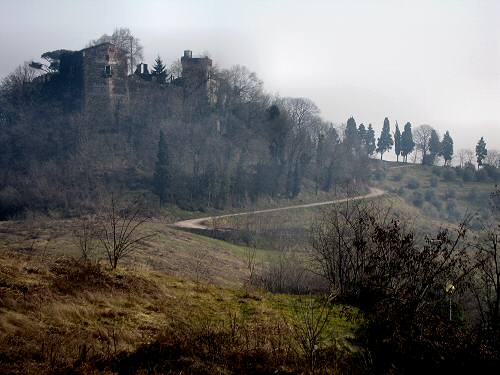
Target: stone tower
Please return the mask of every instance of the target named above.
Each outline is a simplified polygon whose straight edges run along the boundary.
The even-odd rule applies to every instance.
[[[76,107],[88,113],[94,113],[101,116],[127,108],[128,98],[127,69],[126,52],[110,43],[103,43],[98,45],[86,48],[79,51],[65,51],[60,55],[59,81],[64,84],[65,96],[70,97],[77,103]]]
[[[127,68],[127,60],[125,52],[121,49],[110,43],[104,43],[81,50],[83,70],[83,81],[84,109],[87,111],[101,111],[110,110],[115,111],[121,107],[125,108],[128,101]]]
[[[212,76],[212,60],[207,57],[193,57],[191,50],[185,50],[181,59],[182,69],[182,82],[184,90],[184,94],[185,102],[192,105],[213,104],[216,102],[215,87],[215,81]]]

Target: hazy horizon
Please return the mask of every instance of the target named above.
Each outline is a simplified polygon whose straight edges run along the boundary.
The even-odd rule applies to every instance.
[[[355,1],[253,1],[172,1],[167,3],[159,1],[74,1],[63,4],[51,0],[41,3],[33,1],[4,2],[0,22],[2,59],[0,63],[0,77],[4,77],[24,61],[37,60],[43,52],[58,49],[82,49],[90,41],[105,33],[111,34],[116,27],[128,27],[144,44],[144,61],[151,64],[158,53],[169,64],[187,48],[198,54],[208,50],[217,65],[225,69],[236,64],[245,65],[263,80],[266,91],[286,96],[311,98],[320,108],[324,119],[339,124],[352,115],[358,123],[373,123],[378,133],[386,115],[394,123],[430,124],[443,134],[448,129],[455,141],[455,150],[474,147],[480,136],[484,136],[489,149],[500,149],[500,5],[499,1]]]

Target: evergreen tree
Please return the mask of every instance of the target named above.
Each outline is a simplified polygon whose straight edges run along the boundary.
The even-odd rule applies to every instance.
[[[486,144],[483,137],[481,137],[476,146],[475,150],[477,159],[478,167],[480,167],[483,165],[483,161],[487,155],[487,153]]]
[[[160,135],[158,144],[158,148],[157,159],[155,165],[155,170],[153,178],[153,183],[154,193],[159,196],[161,206],[166,202],[169,194],[170,182],[169,160],[168,153],[168,148],[163,131],[160,131]]]
[[[401,153],[401,133],[399,129],[398,123],[396,121],[396,127],[394,135],[394,147],[395,153],[397,157],[397,162],[399,162],[399,157]]]
[[[369,156],[372,156],[376,150],[375,133],[373,129],[371,124],[370,123],[366,132],[365,142],[366,146],[366,150]]]
[[[433,165],[437,156],[441,155],[441,141],[440,141],[438,133],[433,129],[432,128],[429,144],[429,153],[430,151],[429,159],[427,162],[431,165]]]
[[[345,132],[345,143],[346,143],[352,147],[357,145],[359,140],[358,133],[358,131],[355,119],[351,116],[347,121]]]
[[[408,121],[405,125],[401,138],[401,154],[403,157],[403,161],[407,163],[407,156],[414,150],[415,144],[413,140],[412,130],[411,127],[411,123],[409,122]]]
[[[315,187],[315,194],[317,195],[320,184],[321,185],[324,168],[324,163],[326,159],[325,150],[326,150],[325,143],[325,138],[324,134],[319,134],[317,144],[316,151],[316,155]]]
[[[391,149],[393,144],[393,140],[390,131],[390,126],[388,118],[387,117],[384,119],[384,123],[382,131],[377,143],[377,151],[381,156],[381,160],[383,160],[383,154],[387,151]]]
[[[361,141],[361,143],[366,145],[366,137],[367,131],[363,123],[361,123],[358,128],[358,137]]]
[[[444,159],[444,164],[450,166],[454,151],[453,150],[453,140],[450,135],[448,130],[446,132],[443,137],[443,139],[441,143],[441,153]]]
[[[155,60],[155,63],[153,67],[153,74],[155,75],[157,82],[161,83],[165,83],[166,79],[166,67],[162,60],[159,54]]]

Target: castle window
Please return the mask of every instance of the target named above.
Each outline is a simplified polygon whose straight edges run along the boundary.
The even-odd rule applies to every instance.
[[[112,75],[112,70],[110,65],[106,65],[104,69],[104,72],[103,73],[105,77],[111,77]]]

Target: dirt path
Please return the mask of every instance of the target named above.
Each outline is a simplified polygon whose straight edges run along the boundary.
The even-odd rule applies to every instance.
[[[370,192],[368,194],[352,197],[339,199],[328,201],[313,203],[296,205],[283,207],[260,210],[215,216],[179,221],[170,225],[173,227],[189,229],[207,230],[212,229],[205,224],[205,222],[217,219],[231,217],[266,213],[286,210],[308,208],[329,205],[344,202],[348,200],[358,200],[372,198],[385,194],[385,191],[375,188],[370,188]]]

